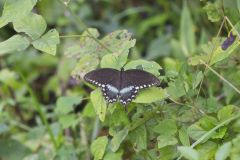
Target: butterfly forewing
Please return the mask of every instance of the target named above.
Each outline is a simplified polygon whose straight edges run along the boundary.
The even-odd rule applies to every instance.
[[[114,102],[117,100],[117,96],[119,91],[120,85],[120,80],[119,82],[120,76],[120,71],[114,69],[108,68],[104,68],[102,69],[98,69],[90,72],[85,75],[84,78],[87,82],[91,83],[98,86],[102,88],[102,92],[105,99],[106,100],[110,103]]]
[[[137,90],[138,89],[150,87],[154,85],[159,85],[160,83],[159,79],[152,74],[145,71],[136,69],[131,69],[133,70],[125,70],[127,71],[123,72],[122,85],[121,83],[122,88],[129,86],[135,86]]]

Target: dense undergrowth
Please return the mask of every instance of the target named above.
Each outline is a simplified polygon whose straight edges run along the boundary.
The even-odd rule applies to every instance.
[[[238,160],[240,156],[240,115],[239,111],[240,77],[239,41],[240,35],[240,0],[190,1],[176,1],[151,0],[147,1],[125,0],[88,0],[64,0],[0,0],[2,14],[0,20],[0,160],[43,160],[50,159],[73,160],[88,160],[92,159],[117,160],[123,159],[136,160],[165,160],[172,159],[209,160],[213,159],[220,160],[230,159]],[[161,79],[161,88],[154,87],[141,91],[135,100],[127,106],[127,111],[118,103],[107,105],[99,89],[83,81],[83,76],[88,72],[97,68],[111,68],[120,69],[123,65],[125,69],[141,68],[153,74]]]

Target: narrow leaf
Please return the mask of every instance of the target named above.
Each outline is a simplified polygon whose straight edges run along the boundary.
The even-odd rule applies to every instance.
[[[232,146],[231,142],[228,142],[226,143],[221,146],[220,146],[215,155],[215,160],[223,160],[227,159],[228,155],[229,156],[231,149]]]
[[[184,3],[183,9],[181,15],[180,33],[180,37],[181,45],[183,52],[185,55],[186,56],[192,55],[195,51],[196,45],[195,39],[194,28],[192,20],[189,9],[187,5],[187,1],[185,0]]]
[[[186,159],[191,160],[199,160],[199,153],[194,149],[190,147],[187,147],[181,146],[179,147],[178,148],[178,149],[180,152]]]

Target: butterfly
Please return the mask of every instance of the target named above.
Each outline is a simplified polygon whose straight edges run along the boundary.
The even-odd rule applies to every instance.
[[[84,80],[101,88],[103,95],[105,99],[108,103],[113,103],[117,101],[118,101],[123,105],[125,105],[129,103],[134,99],[135,99],[138,93],[141,89],[160,85],[160,82],[158,78],[152,74],[148,72],[142,70],[136,69],[132,69],[124,71],[123,67],[120,71],[115,69],[109,68],[100,68],[102,69],[98,69],[91,71],[84,76]]]

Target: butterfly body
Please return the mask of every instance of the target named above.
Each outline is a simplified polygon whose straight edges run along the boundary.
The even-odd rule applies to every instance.
[[[118,101],[118,99],[121,104],[125,105],[135,99],[137,94],[140,89],[147,88],[155,85],[159,85],[161,83],[160,82],[157,77],[149,73],[142,70],[134,69],[124,71],[122,68],[120,72],[119,70],[108,68],[101,68],[103,69],[98,69],[90,72],[85,75],[84,78],[86,81],[92,84],[96,85],[101,88],[103,95],[105,99],[108,103],[112,103]]]

